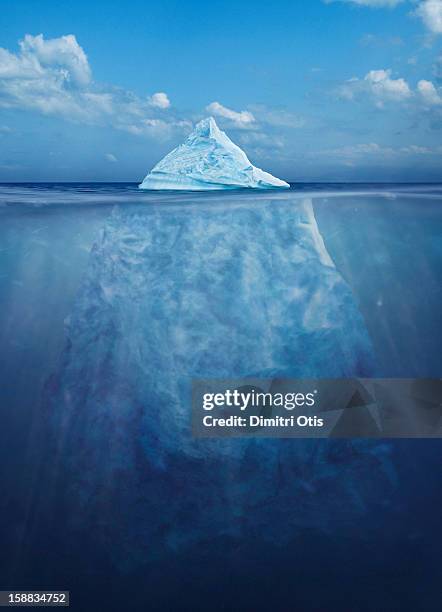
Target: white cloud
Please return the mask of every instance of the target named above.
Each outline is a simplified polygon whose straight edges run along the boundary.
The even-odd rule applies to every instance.
[[[391,77],[391,70],[371,70],[364,78],[373,94],[380,99],[395,100],[403,100],[411,96],[411,92],[408,84],[403,78],[393,79]]]
[[[417,88],[425,104],[429,106],[436,106],[442,104],[442,98],[434,85],[431,81],[425,80],[420,80],[418,83]]]
[[[153,94],[150,99],[150,104],[155,107],[163,109],[169,108],[170,106],[170,101],[166,93],[162,92],[158,92]]]
[[[425,26],[434,34],[442,34],[442,0],[423,0],[415,10],[415,14],[422,19]]]
[[[56,114],[76,120],[92,120],[104,112],[110,112],[110,96],[92,92],[88,89],[91,79],[91,72],[86,55],[73,35],[47,40],[41,34],[37,36],[26,35],[19,45],[21,50],[16,55],[0,47],[0,107],[15,107],[36,110],[45,114]]]
[[[124,89],[100,84],[94,81],[87,56],[73,34],[47,40],[42,34],[35,36],[26,34],[15,52],[0,47],[0,108],[10,108],[30,111],[79,123],[115,128],[134,135],[163,141],[189,134],[193,126],[192,121],[182,117],[172,107],[166,92],[155,92],[150,96],[142,97]],[[304,120],[288,110],[257,105],[246,110],[235,111],[215,101],[207,106],[206,110],[218,118],[222,118],[227,129],[240,129],[244,132],[256,134],[248,140],[248,146],[282,150],[283,144],[279,132],[288,128],[298,128],[304,125]],[[111,154],[104,154],[106,159],[112,163]]]
[[[105,159],[110,162],[112,163],[116,163],[118,161],[116,157],[116,156],[111,153],[106,153],[105,155]]]
[[[53,39],[45,40],[42,34],[35,36],[27,34],[20,43],[21,52],[23,58],[28,58],[32,61],[36,59],[43,68],[45,66],[56,67],[67,70],[68,78],[79,84],[84,85],[90,82],[91,78],[91,72],[85,52],[78,43],[74,35],[68,35]]]
[[[382,106],[384,102],[400,102],[406,100],[412,96],[411,90],[407,82],[402,78],[395,79],[391,77],[391,70],[371,70],[365,75],[364,79],[352,78],[339,88],[338,93],[341,97],[351,100],[360,95],[365,95],[369,94],[375,101],[378,106]]]
[[[43,70],[36,58],[30,57],[27,55],[16,55],[3,48],[0,48],[0,79],[29,78],[37,78],[43,74]]]
[[[255,117],[251,112],[247,111],[241,111],[237,112],[224,106],[218,102],[214,101],[205,108],[210,113],[216,116],[225,118],[230,120],[234,123],[236,127],[245,127],[255,122]]]
[[[53,115],[78,122],[111,126],[115,128],[153,137],[167,133],[171,135],[176,131],[182,131],[183,127],[178,119],[171,117],[169,122],[162,119],[163,123],[156,125],[158,112],[170,106],[170,100],[165,92],[154,93],[151,97],[142,98],[126,90],[101,86],[93,81],[91,71],[86,54],[77,41],[74,34],[46,40],[42,34],[35,36],[27,34],[19,44],[19,50],[16,54],[0,47],[0,108],[16,108],[35,111],[47,115]]]

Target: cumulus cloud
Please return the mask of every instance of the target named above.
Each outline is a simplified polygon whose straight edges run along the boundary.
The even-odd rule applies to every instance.
[[[66,76],[75,82],[84,85],[90,82],[91,78],[91,72],[87,57],[84,51],[78,43],[74,35],[67,35],[53,39],[45,40],[42,34],[35,36],[27,34],[20,43],[21,53],[22,58],[29,58],[32,63],[35,59],[42,67],[48,66],[52,67],[56,66],[67,71]]]
[[[285,143],[281,133],[287,130],[300,128],[305,125],[305,120],[298,115],[282,108],[274,108],[260,104],[250,105],[248,110],[236,111],[226,107],[217,102],[213,102],[206,107],[206,111],[218,118],[224,119],[228,129],[236,129],[241,131],[236,136],[240,144],[248,148],[252,153],[261,157],[266,157],[265,151],[282,151]]]
[[[412,92],[407,82],[402,78],[392,78],[391,74],[391,70],[380,70],[372,70],[367,73],[363,79],[355,78],[350,79],[342,86],[338,89],[338,96],[351,100],[360,95],[365,95],[369,94],[374,100],[378,106],[382,106],[386,102],[400,102],[406,100],[412,96]]]
[[[262,160],[272,159],[276,156],[280,159],[284,158],[284,151],[287,146],[285,134],[288,129],[297,129],[305,126],[305,119],[287,109],[271,107],[262,104],[248,105],[248,110],[236,111],[226,107],[217,102],[213,102],[206,107],[207,112],[224,120],[220,126],[239,131],[234,136],[235,141],[246,150],[251,159],[258,158]]]
[[[417,87],[418,91],[421,96],[424,103],[428,106],[437,106],[442,104],[442,98],[438,91],[432,82],[427,80],[419,80]]]
[[[402,78],[395,79],[391,78],[391,70],[371,70],[364,78],[373,94],[379,98],[383,99],[398,100],[402,100],[410,97],[411,93],[408,83]]]
[[[20,50],[18,54],[10,53],[7,49],[0,48],[0,79],[39,79],[45,76],[48,68],[57,70],[52,72],[52,76],[74,84],[86,85],[91,79],[91,72],[86,55],[76,40],[75,36],[69,35],[46,41],[42,35],[32,36],[28,34],[19,43]]]
[[[421,18],[424,24],[428,29],[428,30],[434,34],[442,34],[442,0],[423,0],[418,6],[415,11],[415,15]]]
[[[41,33],[35,36],[26,33],[16,52],[0,47],[0,108],[6,108],[26,110],[83,124],[110,127],[141,137],[146,137],[163,141],[186,135],[191,131],[194,123],[172,108],[167,92],[159,92],[143,97],[124,89],[98,83],[94,80],[87,55],[73,34],[47,40]],[[227,129],[239,129],[243,133],[254,132],[247,145],[282,149],[281,130],[303,127],[305,120],[285,109],[276,109],[260,105],[237,111],[215,101],[206,106],[206,111],[223,120]],[[111,163],[110,154],[104,154]]]
[[[162,92],[157,92],[159,93],[154,93],[150,98],[150,104],[155,107],[163,109],[169,108],[170,106],[170,101],[166,93]]]
[[[122,89],[101,86],[93,81],[91,69],[86,54],[73,35],[68,35],[46,40],[42,34],[35,36],[28,34],[19,43],[19,50],[16,54],[0,47],[0,107],[26,109],[83,123],[107,125],[141,135],[164,138],[165,134],[171,134],[184,128],[181,121],[172,116],[166,120],[163,112],[161,120],[157,117],[158,113],[170,107],[170,100],[165,92],[154,93],[151,97],[144,98]]]
[[[251,112],[247,111],[235,111],[226,107],[216,101],[209,104],[206,108],[207,111],[213,115],[218,117],[222,117],[231,121],[235,124],[236,127],[246,127],[255,122],[255,117]]]
[[[339,96],[349,100],[369,98],[379,108],[383,108],[386,103],[393,103],[410,102],[407,106],[408,110],[414,113],[416,118],[421,117],[424,113],[430,118],[432,128],[440,129],[442,114],[442,87],[438,87],[432,81],[423,79],[419,81],[414,89],[402,78],[393,79],[390,70],[372,70],[362,79],[352,78],[337,90]]]

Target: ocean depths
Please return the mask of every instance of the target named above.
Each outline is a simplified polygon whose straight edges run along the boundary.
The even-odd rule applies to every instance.
[[[139,191],[136,184],[39,184],[0,184],[0,447],[1,589],[70,589],[73,610],[336,610],[433,610],[442,578],[440,566],[441,447],[439,440],[191,440],[189,388],[192,377],[313,376],[442,377],[442,185],[298,184],[283,192],[180,193]]]

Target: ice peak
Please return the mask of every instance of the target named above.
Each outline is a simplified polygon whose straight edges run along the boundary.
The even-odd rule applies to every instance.
[[[205,137],[214,137],[218,136],[221,131],[218,127],[214,118],[210,116],[198,122],[193,131],[191,135],[197,135]]]
[[[218,127],[214,118],[210,116],[199,122],[183,144],[172,151],[157,164],[145,178],[139,187],[143,189],[204,190],[246,188],[262,189],[289,188],[287,183],[252,165],[244,151],[239,147]]]

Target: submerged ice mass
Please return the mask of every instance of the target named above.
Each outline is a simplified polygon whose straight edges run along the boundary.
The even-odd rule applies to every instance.
[[[158,163],[139,185],[140,189],[165,190],[216,190],[242,188],[267,189],[282,188],[289,188],[289,184],[252,165],[244,152],[222,131],[218,127],[214,119],[210,117],[200,121],[184,143],[173,150]]]
[[[181,548],[218,537],[238,537],[245,533],[260,533],[274,541],[288,541],[301,524],[327,529],[328,522],[352,509],[359,514],[372,490],[365,485],[375,474],[374,497],[385,497],[381,475],[383,458],[372,452],[368,457],[363,443],[354,442],[336,447],[328,441],[298,440],[294,443],[262,439],[200,440],[191,438],[190,391],[192,378],[364,376],[372,372],[371,344],[351,291],[330,259],[317,225],[311,201],[280,200],[272,197],[256,199],[245,193],[194,199],[190,195],[179,200],[132,209],[117,207],[91,253],[90,266],[66,326],[66,344],[59,368],[46,388],[54,435],[65,470],[65,497],[73,525],[77,516],[87,516],[105,531],[118,523],[119,533],[113,533],[113,553],[120,559],[143,560],[166,547]],[[335,451],[339,454],[339,471],[329,454]],[[321,491],[328,511],[322,512]]]

